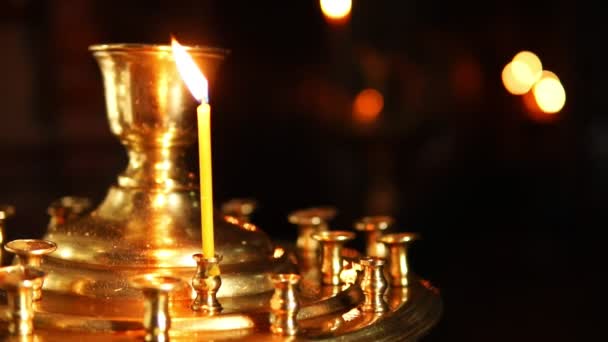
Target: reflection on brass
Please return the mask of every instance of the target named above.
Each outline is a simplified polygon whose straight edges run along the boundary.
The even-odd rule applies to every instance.
[[[146,332],[145,341],[164,342],[169,340],[169,330],[171,327],[171,317],[169,311],[169,293],[174,290],[184,285],[184,283],[180,278],[151,274],[144,275],[135,277],[130,280],[130,284],[135,288],[142,290],[145,299],[144,304],[145,309],[143,325]]]
[[[20,239],[8,242],[4,247],[5,250],[16,255],[16,263],[25,266],[40,267],[42,263],[43,258],[47,255],[54,252],[57,248],[57,245],[51,241],[35,239]],[[40,300],[42,295],[43,278],[40,278],[37,283],[34,284],[33,289],[33,300]]]
[[[244,198],[236,198],[224,203],[221,208],[223,214],[234,217],[243,222],[249,222],[251,221],[250,217],[257,207],[257,203],[254,199]]]
[[[355,239],[355,235],[353,232],[345,231],[324,231],[313,234],[312,238],[320,242],[322,246],[321,265],[322,283],[326,285],[339,285],[343,282],[340,276],[343,266],[342,249],[345,242]]]
[[[413,233],[395,233],[385,235],[380,238],[379,241],[387,246],[389,250],[389,273],[390,277],[389,281],[391,286],[396,287],[404,287],[408,285],[408,270],[409,270],[407,254],[407,245],[418,238],[417,234]]]
[[[383,273],[383,268],[385,263],[384,259],[376,257],[363,257],[360,261],[363,271],[360,284],[364,295],[364,301],[360,307],[361,311],[366,312],[386,312],[389,308],[387,303],[384,299],[384,294],[388,287],[386,280]]]
[[[31,335],[34,327],[33,324],[34,315],[33,304],[33,288],[44,278],[45,274],[42,270],[34,267],[17,265],[0,268],[0,288],[6,291],[8,301],[9,317],[9,324],[8,329],[11,334],[16,335]]]
[[[314,208],[309,208],[297,210],[289,214],[288,218],[289,222],[298,226],[298,237],[296,243],[296,247],[303,258],[316,258],[319,245],[317,241],[311,237],[315,233],[328,230],[328,222],[336,216],[336,209],[332,207],[312,207]]]
[[[298,330],[298,324],[296,319],[300,306],[297,294],[295,289],[300,280],[300,276],[296,274],[273,274],[270,278],[275,288],[275,291],[270,301],[270,329],[273,334],[293,336],[297,334]]]
[[[222,307],[217,298],[217,293],[221,286],[222,280],[218,270],[219,264],[222,258],[217,255],[211,258],[204,257],[203,254],[198,253],[193,255],[193,259],[197,262],[197,268],[192,280],[192,286],[196,293],[196,297],[193,302],[191,308],[195,311],[203,311],[211,315],[216,314],[222,311]]]
[[[392,287],[388,292],[388,302],[390,306],[391,310],[396,310],[401,305],[407,302],[409,295],[409,291],[408,287]]]
[[[3,247],[5,239],[6,220],[11,217],[15,214],[15,207],[10,205],[6,205],[0,204],[0,266],[3,266],[5,262],[5,259]]]
[[[89,198],[73,196],[64,196],[52,202],[47,211],[50,217],[49,229],[52,229],[56,226],[64,224],[69,221],[72,221],[80,217],[92,208],[92,202]]]
[[[386,249],[382,244],[378,242],[378,238],[382,235],[382,232],[390,227],[393,223],[393,218],[388,216],[369,216],[363,218],[356,222],[354,226],[356,230],[364,232],[366,236],[366,254],[369,256],[386,257]]]

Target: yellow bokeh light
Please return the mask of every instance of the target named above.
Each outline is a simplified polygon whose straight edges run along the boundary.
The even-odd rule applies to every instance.
[[[557,77],[552,77],[551,74],[547,74],[547,76],[543,76],[534,86],[533,91],[534,97],[539,108],[546,113],[557,113],[563,108],[566,98],[565,90],[561,83]]]
[[[327,18],[336,20],[343,19],[349,15],[351,11],[352,5],[352,0],[320,0],[320,4],[322,12]]]
[[[513,57],[513,62],[516,62],[517,65],[525,65],[525,68],[519,67],[519,71],[520,73],[515,76],[519,77],[523,77],[525,82],[530,82],[528,83],[533,84],[540,79],[543,69],[541,61],[537,55],[529,51],[521,51]]]
[[[378,91],[374,89],[369,88],[361,91],[356,97],[353,104],[353,114],[355,120],[361,123],[369,123],[374,121],[378,116],[382,110],[384,105],[384,100],[382,94]]]
[[[501,77],[504,85],[507,91],[514,95],[520,95],[524,94],[529,91],[534,83],[529,83],[525,75],[527,74],[529,70],[525,64],[520,63],[510,62],[503,69]]]

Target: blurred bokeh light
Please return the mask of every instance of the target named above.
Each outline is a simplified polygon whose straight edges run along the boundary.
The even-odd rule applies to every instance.
[[[536,102],[541,110],[545,113],[551,114],[559,112],[565,104],[566,96],[565,89],[555,74],[548,72],[549,73],[544,73],[540,80],[535,84],[532,90]]]
[[[352,6],[352,0],[320,0],[321,9],[325,17],[332,20],[341,20],[346,18],[350,14]]]
[[[353,105],[353,115],[356,122],[364,124],[374,122],[382,110],[384,105],[384,99],[381,93],[374,89],[369,88],[361,91],[355,98]]]

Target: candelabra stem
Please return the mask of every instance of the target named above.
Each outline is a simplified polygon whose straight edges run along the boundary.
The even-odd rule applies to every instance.
[[[296,317],[300,307],[295,288],[300,280],[300,276],[296,274],[274,274],[271,277],[275,290],[270,302],[270,306],[271,310],[269,318],[271,332],[275,334],[292,336],[297,334],[298,330],[298,325]]]
[[[9,311],[9,323],[8,330],[13,335],[26,336],[32,334],[34,329],[33,324],[34,313],[33,306],[33,288],[36,284],[41,283],[46,274],[40,269],[28,266],[17,265],[0,268],[0,287],[6,291]]]
[[[363,257],[360,262],[363,269],[363,275],[360,283],[364,296],[364,301],[360,307],[361,311],[366,312],[386,312],[389,308],[387,302],[383,299],[384,294],[388,287],[386,280],[383,273],[383,268],[385,263],[385,259],[374,257]]]
[[[57,249],[57,245],[53,241],[34,239],[21,239],[8,242],[4,247],[5,250],[15,254],[17,258],[16,263],[23,266],[40,267],[45,256],[53,252]],[[42,287],[44,278],[36,280],[33,287],[33,300],[36,301],[42,299]]]
[[[417,235],[413,233],[397,233],[393,234],[388,234],[383,236],[378,240],[389,248],[389,265],[390,285],[393,287],[404,287],[408,286],[408,274],[409,270],[407,249],[409,244],[417,238]]]

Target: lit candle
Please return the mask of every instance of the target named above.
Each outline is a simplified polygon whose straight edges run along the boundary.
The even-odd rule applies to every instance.
[[[214,248],[213,198],[212,193],[211,139],[210,120],[211,109],[208,98],[208,84],[207,80],[191,57],[183,47],[173,38],[172,41],[172,50],[178,71],[192,94],[200,103],[197,109],[198,135],[199,153],[201,218],[202,230],[202,247],[204,257],[209,258],[213,257],[215,253]]]

